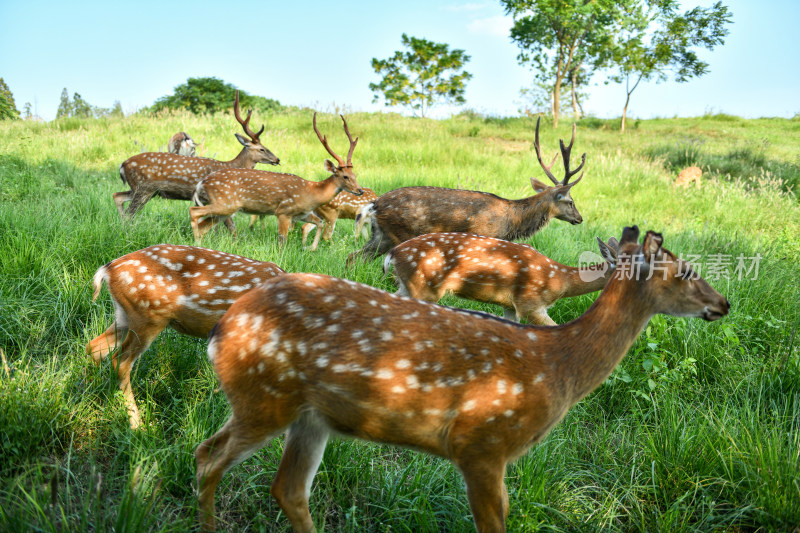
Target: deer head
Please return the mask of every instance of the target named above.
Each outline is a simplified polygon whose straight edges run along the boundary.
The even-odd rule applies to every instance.
[[[281,161],[272,152],[262,145],[259,138],[265,128],[264,124],[257,133],[253,133],[249,126],[249,122],[252,114],[252,109],[248,111],[247,117],[243,120],[240,115],[239,100],[239,92],[236,90],[234,105],[234,113],[237,120],[241,125],[248,138],[236,133],[234,134],[237,139],[246,149],[255,162],[273,165],[278,165]]]
[[[546,175],[550,178],[555,186],[549,186],[534,178],[530,178],[533,190],[540,194],[544,193],[550,198],[554,217],[572,224],[580,224],[583,220],[575,205],[570,193],[572,187],[582,179],[583,172],[575,182],[569,183],[570,178],[582,170],[586,161],[586,152],[582,156],[581,164],[575,169],[570,171],[570,157],[576,133],[576,127],[574,123],[570,144],[565,146],[563,140],[559,140],[562,158],[565,170],[564,178],[560,181],[552,174],[551,169],[558,157],[557,153],[549,166],[545,165],[542,157],[539,138],[540,117],[536,124],[534,147],[537,158]]]
[[[319,140],[331,156],[339,163],[335,166],[330,160],[326,159],[324,165],[325,170],[331,173],[339,186],[339,190],[345,190],[358,196],[363,195],[363,190],[358,186],[352,162],[352,158],[354,150],[358,141],[358,137],[353,140],[344,117],[340,115],[343,122],[345,132],[350,143],[349,149],[346,162],[332,150],[327,141],[327,137],[322,135],[317,127],[316,120],[316,111],[313,117],[313,128]]]

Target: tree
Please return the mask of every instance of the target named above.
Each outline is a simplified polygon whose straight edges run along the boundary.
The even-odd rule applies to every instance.
[[[20,114],[16,107],[12,92],[3,79],[4,78],[0,78],[0,120],[5,120],[7,119],[12,120],[20,118]]]
[[[72,105],[69,99],[69,95],[67,89],[63,88],[60,98],[60,102],[57,111],[56,115],[56,119],[62,118],[66,118],[72,116]]]
[[[561,90],[565,80],[577,87],[580,81],[588,83],[589,72],[602,67],[608,60],[612,51],[614,29],[621,16],[637,0],[500,0],[507,13],[514,17],[514,25],[511,31],[511,39],[522,49],[517,58],[521,64],[528,64],[536,73],[536,78],[552,86],[553,125],[557,128],[560,111]],[[580,73],[584,65],[591,68],[581,80]]]
[[[23,107],[24,111],[24,118],[25,120],[29,120],[33,118],[32,108],[32,104],[30,102],[26,102]]]
[[[236,87],[215,77],[205,77],[201,78],[188,78],[187,82],[174,88],[174,94],[159,98],[150,109],[155,112],[165,109],[185,109],[195,114],[226,112],[232,108]],[[280,111],[283,107],[278,101],[260,96],[251,95],[240,89],[240,102],[242,106],[252,108],[260,112]]]
[[[72,108],[72,116],[82,118],[93,118],[93,107],[87,102],[83,99],[79,93],[75,92],[73,95]]]
[[[626,98],[622,116],[621,131],[625,131],[625,122],[631,95],[641,82],[655,79],[659,82],[667,79],[672,72],[677,82],[685,82],[694,77],[698,77],[708,72],[708,63],[700,60],[693,47],[712,49],[718,45],[724,44],[724,38],[729,32],[725,25],[731,23],[731,12],[719,1],[709,8],[696,7],[682,14],[677,12],[679,5],[676,0],[659,0],[649,5],[640,3],[622,22],[622,30],[619,35],[612,59],[619,72],[609,78],[618,83],[625,82]]]
[[[450,51],[447,44],[437,43],[421,38],[409,37],[404,33],[401,37],[402,45],[409,49],[408,51],[396,51],[393,57],[383,60],[373,58],[371,64],[375,72],[384,78],[378,83],[369,83],[369,89],[375,93],[373,101],[377,102],[382,94],[386,106],[400,105],[409,107],[422,118],[433,104],[439,100],[461,105],[465,103],[464,93],[467,81],[473,78],[471,74],[462,70],[465,64],[471,59],[461,48]]]

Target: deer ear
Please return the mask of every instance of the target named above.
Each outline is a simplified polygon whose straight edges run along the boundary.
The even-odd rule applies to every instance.
[[[610,242],[607,244],[598,237],[597,239],[601,254],[603,257],[609,264],[613,268],[616,266],[617,258],[616,250],[610,246]]]
[[[530,180],[532,187],[536,193],[540,193],[545,191],[546,190],[550,187],[542,182],[532,177],[531,176]]]
[[[616,252],[619,248],[619,244],[618,240],[614,237],[613,236],[608,239],[607,243],[608,247],[609,247]]]
[[[325,170],[331,173],[335,173],[337,168],[330,160],[326,159],[324,163],[324,166]]]
[[[622,235],[620,241],[620,245],[622,245],[630,243],[634,243],[638,244],[639,232],[638,226],[634,226],[630,227],[624,227]]]
[[[247,138],[238,133],[234,134],[237,139],[243,146],[247,146],[250,144],[250,140]]]
[[[648,231],[642,245],[642,251],[646,258],[654,257],[660,252],[663,241],[663,236],[659,233]]]

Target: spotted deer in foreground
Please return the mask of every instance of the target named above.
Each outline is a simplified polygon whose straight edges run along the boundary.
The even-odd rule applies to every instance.
[[[115,320],[104,333],[90,341],[86,349],[98,365],[111,351],[118,350],[112,357],[128,412],[131,428],[140,427],[141,419],[131,388],[130,377],[132,366],[162,330],[169,326],[181,333],[197,337],[207,337],[213,326],[237,298],[254,287],[284,272],[275,263],[258,261],[205,248],[160,244],[122,256],[99,268],[93,278],[94,292],[92,300],[96,300],[105,281],[115,307]]]
[[[560,181],[550,171],[558,156],[546,167],[542,159],[539,140],[539,121],[537,121],[534,146],[539,163],[555,186],[551,187],[533,178],[530,180],[536,195],[518,200],[509,200],[484,192],[434,187],[403,187],[384,193],[363,213],[371,219],[372,239],[361,249],[351,254],[347,261],[349,265],[357,258],[367,261],[385,253],[394,246],[417,236],[430,233],[461,232],[490,236],[509,241],[528,237],[545,227],[553,217],[578,225],[583,220],[571,197],[571,188],[582,180],[583,174],[570,184],[569,179],[582,170],[587,159],[584,152],[580,166],[570,171],[570,155],[576,132],[573,124],[572,139],[567,147],[560,141],[561,153],[565,170],[564,178]]]
[[[325,169],[332,174],[322,181],[312,182],[291,174],[282,174],[257,170],[227,169],[215,172],[198,183],[195,196],[196,205],[190,208],[191,222],[195,239],[199,242],[205,233],[221,220],[227,220],[238,211],[259,215],[275,214],[278,220],[279,244],[285,244],[288,232],[294,220],[303,220],[318,226],[323,222],[313,211],[329,202],[342,190],[358,195],[364,193],[357,183],[352,161],[352,157],[358,138],[353,140],[344,117],[340,115],[350,146],[346,162],[329,147],[327,137],[322,135],[317,128],[315,112],[313,120],[313,127],[321,143],[339,165],[335,165],[329,160],[325,159]],[[310,250],[316,250],[321,234],[321,230],[316,234]],[[205,206],[200,200],[204,196],[209,200]]]
[[[658,313],[715,320],[729,313],[729,302],[691,270],[690,266],[662,247],[662,235],[649,231],[640,246],[636,227],[623,231],[615,274],[592,306],[581,317],[567,324],[549,327],[522,325],[482,313],[446,308],[348,281],[315,274],[285,274],[239,298],[211,332],[208,353],[233,412],[221,430],[199,445],[195,452],[201,526],[209,530],[215,527],[215,491],[224,473],[285,431],[282,458],[270,490],[296,532],[315,530],[307,504],[313,479],[331,433],[413,448],[451,460],[462,473],[473,518],[478,532],[503,532],[510,505],[504,479],[507,465],[545,437],[574,404],[603,383],[630,348],[651,317]]]
[[[260,136],[264,130],[264,126],[255,134],[248,125],[253,111],[249,111],[246,118],[242,120],[239,108],[239,96],[237,91],[234,103],[234,115],[249,138],[236,133],[235,137],[244,147],[234,160],[223,161],[207,158],[183,156],[171,153],[155,152],[140,153],[126,160],[120,167],[120,176],[123,182],[130,187],[129,191],[114,193],[113,197],[121,217],[132,217],[157,193],[161,196],[171,199],[191,200],[199,181],[213,172],[225,168],[253,168],[258,163],[278,165],[280,160],[260,142]],[[126,202],[130,202],[127,210],[123,207]]]
[[[577,296],[601,290],[613,274],[616,263],[617,240],[612,237],[607,244],[598,238],[599,247],[605,262],[578,268],[561,264],[538,252],[531,246],[493,238],[461,233],[440,233],[425,235],[408,240],[389,251],[384,261],[384,271],[387,275],[393,267],[399,294],[437,303],[447,292],[465,298],[503,306],[504,318],[522,320],[541,325],[555,325],[546,309],[562,298]]]

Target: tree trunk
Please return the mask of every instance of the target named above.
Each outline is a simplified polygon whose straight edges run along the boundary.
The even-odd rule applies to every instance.
[[[554,129],[557,128],[559,119],[560,109],[560,95],[562,79],[561,77],[557,77],[553,92],[553,125]]]
[[[571,82],[571,88],[572,106],[575,120],[579,120],[580,116],[578,108],[576,91],[577,73],[577,69],[573,69],[572,73]]]
[[[630,93],[628,93],[626,99],[626,100],[623,111],[621,123],[621,133],[623,133],[624,135],[625,130],[625,126],[627,110],[630,98]]]

